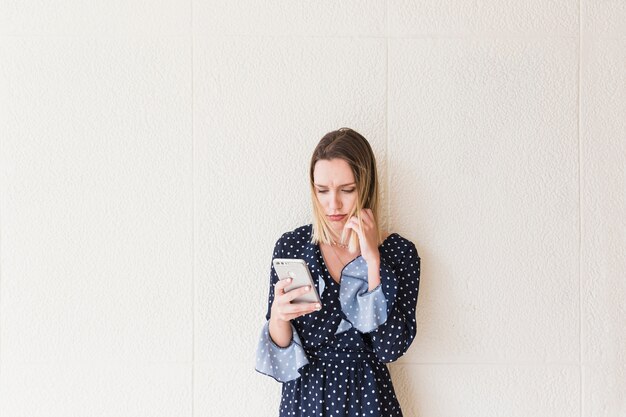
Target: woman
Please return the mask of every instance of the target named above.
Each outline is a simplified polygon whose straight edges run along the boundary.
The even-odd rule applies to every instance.
[[[378,226],[379,204],[377,173],[375,157],[367,140],[354,130],[343,128],[325,135],[314,150],[310,166],[310,177],[313,207],[313,223],[285,233],[276,242],[272,258],[300,258],[306,261],[321,299],[321,305],[314,303],[295,304],[290,301],[312,289],[302,287],[288,292],[284,291],[290,280],[279,280],[272,265],[266,319],[257,350],[256,370],[283,383],[280,416],[375,416],[403,416],[385,363],[395,361],[407,351],[416,334],[415,310],[419,288],[420,260],[414,243],[395,233],[381,233]]]

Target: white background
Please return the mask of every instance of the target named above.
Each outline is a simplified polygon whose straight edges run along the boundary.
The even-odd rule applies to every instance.
[[[423,261],[418,310],[419,333],[408,354],[389,367],[406,417],[626,416],[626,62],[626,2],[620,0],[348,1],[190,1],[0,0],[0,413],[1,417],[72,416],[277,416],[281,384],[254,371],[254,353],[265,315],[272,245],[283,232],[311,222],[307,174],[312,149],[326,132],[348,125],[368,137],[377,155],[383,187],[383,227],[413,240]]]

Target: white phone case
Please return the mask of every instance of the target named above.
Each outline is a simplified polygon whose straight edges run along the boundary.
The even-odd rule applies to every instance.
[[[296,298],[291,302],[294,303],[321,303],[321,301],[307,265],[305,261],[301,259],[293,259],[275,258],[273,261],[273,265],[279,279],[293,278],[292,283],[285,288],[285,292],[287,292],[307,285],[311,285],[311,290],[307,293]]]

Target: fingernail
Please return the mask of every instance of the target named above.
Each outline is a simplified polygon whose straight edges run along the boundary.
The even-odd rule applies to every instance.
[[[304,291],[308,291],[312,288],[310,286],[306,286],[306,290]]]
[[[321,305],[320,304],[316,304],[315,306],[316,310],[320,310],[321,309]]]

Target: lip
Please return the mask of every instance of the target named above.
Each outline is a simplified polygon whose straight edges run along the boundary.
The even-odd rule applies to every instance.
[[[346,215],[345,214],[343,215],[328,215],[329,219],[333,221],[339,221],[343,219]]]

